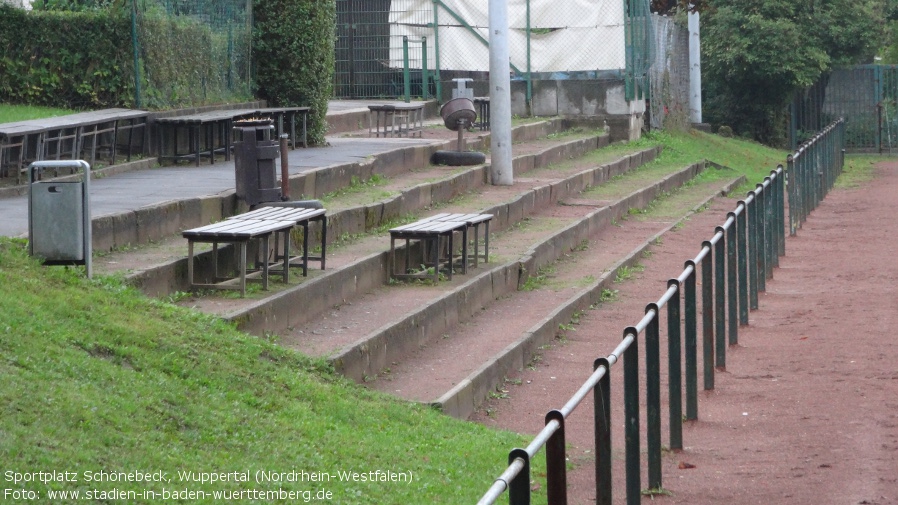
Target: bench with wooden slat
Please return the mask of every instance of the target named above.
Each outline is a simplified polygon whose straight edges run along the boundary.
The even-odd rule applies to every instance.
[[[239,220],[229,220],[183,231],[182,236],[188,240],[188,282],[192,288],[231,289],[239,289],[243,297],[246,292],[247,270],[247,244],[252,240],[261,240],[261,250],[265,256],[261,262],[260,272],[263,289],[268,290],[269,266],[267,256],[269,249],[269,239],[272,234],[283,233],[283,264],[279,272],[286,284],[289,280],[289,268],[290,246],[289,233],[296,222],[256,219],[243,219]],[[213,243],[214,278],[212,283],[194,283],[194,246],[195,242]],[[218,243],[231,243],[237,245],[238,286],[233,286],[234,277],[220,277],[218,270]]]
[[[409,273],[410,267],[410,240],[420,241],[422,250],[425,269],[433,267],[433,280],[438,283],[441,264],[446,264],[448,277],[451,281],[453,272],[453,254],[454,250],[453,237],[456,232],[462,232],[462,259],[463,271],[467,267],[467,231],[468,225],[463,221],[450,221],[423,220],[413,223],[390,229],[391,242],[390,251],[390,270],[392,278],[426,278],[431,275],[425,273]],[[396,252],[395,243],[396,239],[405,240],[405,268],[403,273],[396,273]],[[440,257],[440,241],[445,238],[448,243],[447,254],[445,258]]]
[[[283,221],[290,221],[303,228],[303,248],[302,255],[296,258],[290,258],[290,264],[299,259],[304,276],[308,275],[308,261],[320,261],[321,269],[325,270],[327,230],[327,222],[326,209],[282,207],[262,207],[250,212],[230,217],[231,220],[244,220],[249,219]],[[309,256],[309,222],[321,222],[321,256]],[[278,243],[278,236],[275,234],[275,263],[281,258],[277,255],[279,250]]]
[[[473,228],[473,238],[474,244],[473,265],[476,269],[481,256],[485,264],[489,262],[489,226],[493,216],[492,214],[475,214],[442,213],[420,220],[423,221],[462,221],[466,223],[469,228]],[[482,223],[484,226],[484,233],[483,238],[484,246],[482,257],[479,253],[479,228]]]
[[[225,161],[229,161],[232,141],[232,136],[231,132],[235,118],[243,117],[255,114],[255,109],[232,109],[228,110],[219,110],[185,115],[157,118],[156,120],[158,135],[159,157],[160,163],[166,159],[178,160],[192,157],[198,167],[202,156],[208,156],[211,164],[215,162],[215,156],[218,151],[223,153]],[[183,153],[179,149],[180,144],[178,134],[182,130],[186,130],[188,134],[188,151]]]
[[[402,103],[369,105],[369,136],[382,137],[408,137],[416,135],[420,138],[423,130],[424,102],[420,103]]]

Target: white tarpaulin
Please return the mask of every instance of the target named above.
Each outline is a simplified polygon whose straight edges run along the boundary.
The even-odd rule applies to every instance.
[[[624,69],[625,65],[624,2],[619,0],[529,0],[531,5],[531,72],[564,72]],[[438,40],[441,70],[489,71],[489,52],[487,46],[467,27],[457,20],[453,13],[462,19],[484,40],[488,40],[488,2],[484,0],[443,0],[439,10]],[[433,0],[392,0],[390,19],[390,61],[402,61],[402,37],[407,35],[411,41],[426,37],[428,41],[428,68],[433,69],[436,61],[432,44],[437,38],[432,27],[423,26],[413,14],[433,7]],[[512,67],[526,72],[527,35],[526,30],[526,0],[508,0],[509,35],[508,40]]]

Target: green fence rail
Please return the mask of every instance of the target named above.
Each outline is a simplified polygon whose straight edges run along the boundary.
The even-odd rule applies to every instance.
[[[510,450],[508,466],[481,498],[477,505],[492,505],[507,491],[510,505],[531,504],[530,463],[540,449],[545,448],[548,504],[567,505],[565,421],[590,393],[594,396],[595,470],[595,502],[599,505],[612,505],[612,437],[610,378],[612,367],[622,360],[625,455],[625,493],[627,505],[641,503],[643,462],[647,468],[647,489],[662,489],[662,385],[660,369],[660,351],[662,343],[661,310],[667,310],[666,342],[668,353],[668,429],[669,449],[683,449],[683,420],[698,420],[699,326],[701,331],[703,389],[713,391],[715,372],[725,370],[728,347],[739,343],[739,327],[749,324],[750,310],[758,309],[759,292],[764,292],[785,250],[787,176],[791,223],[815,209],[841,171],[844,158],[844,120],[840,119],[819,133],[789,157],[788,169],[779,166],[741,200],[709,240],[703,242],[696,257],[685,262],[684,271],[667,282],[668,288],[657,301],[646,305],[644,317],[634,326],[624,328],[622,342],[608,355],[595,359],[592,374],[560,409],[550,411],[545,417],[545,426],[527,447]],[[644,375],[646,449],[641,448],[640,374]],[[643,348],[644,367],[640,367],[640,347]],[[697,289],[699,275],[701,279],[701,302]],[[703,321],[697,319],[700,302]]]

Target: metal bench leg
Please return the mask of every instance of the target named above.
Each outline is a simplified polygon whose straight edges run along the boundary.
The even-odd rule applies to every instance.
[[[263,256],[264,258],[262,266],[262,278],[263,290],[268,290],[269,270],[269,263],[267,259],[267,255],[269,250],[269,235],[265,234],[262,238]]]
[[[192,288],[194,284],[194,243],[192,240],[188,240],[188,278],[189,286]]]
[[[284,247],[283,270],[283,280],[285,284],[289,283],[290,254],[290,229],[284,230]]]
[[[479,253],[479,223],[474,225],[474,267],[476,268],[478,267]]]
[[[238,249],[238,263],[240,279],[239,287],[240,286],[241,297],[245,297],[246,291],[246,281],[247,259],[247,241],[240,241]]]
[[[434,279],[434,283],[439,283],[439,258],[440,248],[439,244],[440,238],[438,234],[435,239],[434,239],[436,243],[432,246],[433,251],[433,255]]]
[[[322,215],[322,226],[321,231],[322,235],[321,244],[321,270],[325,269],[326,252],[327,234],[327,217]]]
[[[462,233],[462,273],[467,275],[468,255],[468,249],[467,226],[464,226]]]
[[[391,235],[390,246],[389,266],[389,270],[391,278],[395,276],[395,237]]]
[[[489,263],[489,221],[485,221],[484,242],[484,263]]]
[[[303,256],[302,261],[303,277],[308,276],[308,262],[309,256],[308,252],[309,246],[309,222],[305,220],[301,225],[303,229]]]

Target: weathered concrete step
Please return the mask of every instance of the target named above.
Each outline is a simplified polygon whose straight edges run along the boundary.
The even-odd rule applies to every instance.
[[[408,313],[392,324],[386,326],[345,347],[330,358],[336,369],[348,377],[358,381],[375,376],[421,346],[438,338],[489,305],[495,300],[514,292],[526,281],[529,275],[577,247],[585,239],[594,235],[628,213],[630,208],[643,208],[658,196],[681,186],[702,170],[705,164],[701,163],[678,171],[608,206],[592,212],[582,219],[575,219],[562,229],[545,235],[518,259],[492,266],[462,285]],[[538,208],[549,208],[548,204]]]
[[[386,284],[389,280],[388,269],[389,252],[386,247],[382,251],[356,261],[338,270],[329,271],[300,285],[243,308],[225,316],[245,331],[255,334],[282,333],[285,329],[298,327],[313,319],[330,308],[344,303]],[[586,188],[636,167],[655,158],[661,148],[649,148],[604,165],[588,169],[562,180],[540,186],[491,208],[470,207],[465,212],[486,212],[495,216],[491,224],[491,230],[500,231],[518,222],[538,209],[552,204],[559,199],[578,193]],[[388,238],[373,237],[373,240],[385,240],[384,245],[388,244]],[[294,309],[298,306],[305,307],[301,312]],[[516,287],[518,274],[514,273]]]
[[[481,402],[502,383],[504,377],[523,369],[540,346],[553,340],[562,326],[569,324],[576,310],[584,310],[599,300],[603,291],[609,289],[620,268],[633,266],[646,248],[684,217],[655,221],[638,221],[631,219],[620,226],[609,227],[565,255],[564,259],[555,263],[551,285],[529,291],[518,291],[500,299],[462,324],[390,366],[388,372],[369,382],[369,386],[407,399],[436,405],[452,416],[467,418]],[[702,206],[719,194],[727,192],[741,182],[742,178],[731,181],[707,183],[688,189],[693,210]]]
[[[484,186],[488,166],[467,168],[454,174],[428,183],[410,184],[397,195],[371,203],[342,209],[329,207],[329,227],[328,244],[340,237],[362,234],[389,221],[420,212],[424,209]],[[138,289],[151,296],[163,296],[173,292],[189,290],[186,279],[186,245],[178,233],[157,242],[164,242],[163,247],[153,247],[163,253],[155,264],[145,264],[128,278]],[[524,171],[547,166],[556,161],[580,156],[607,145],[607,135],[593,136],[549,143],[545,149],[516,157],[516,164]],[[561,121],[549,121],[520,126],[518,136],[524,139],[560,127]],[[131,251],[127,251],[123,254],[111,254],[96,262],[98,271],[114,271],[121,265],[130,263],[126,257]],[[212,263],[209,254],[200,252],[197,257],[197,276],[210,275]],[[321,229],[315,224],[309,229],[314,243],[320,240]],[[393,177],[394,184],[404,180],[409,171]],[[183,244],[183,251],[178,253],[177,244]],[[146,254],[146,259],[151,262],[150,255]],[[330,265],[338,266],[339,261]]]

